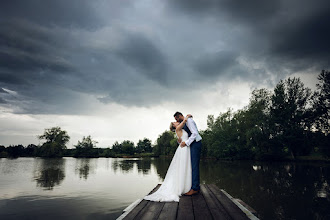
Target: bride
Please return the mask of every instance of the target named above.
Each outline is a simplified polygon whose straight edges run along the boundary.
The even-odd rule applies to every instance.
[[[165,177],[164,181],[158,190],[154,193],[144,197],[145,201],[146,200],[161,202],[173,202],[171,201],[179,202],[179,196],[187,192],[191,189],[192,183],[191,157],[190,154],[190,147],[186,146],[182,147],[179,145],[174,155]],[[174,132],[175,131],[178,138],[179,142],[186,141],[188,140],[188,134],[183,128],[189,117],[193,117],[191,115],[187,115],[181,123],[177,122],[172,122],[170,126],[170,130]]]

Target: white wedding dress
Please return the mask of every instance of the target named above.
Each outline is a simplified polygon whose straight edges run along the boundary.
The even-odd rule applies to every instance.
[[[173,202],[171,201],[179,202],[179,196],[187,192],[191,189],[192,181],[191,159],[190,152],[190,147],[187,146],[183,147],[178,146],[176,151],[171,162],[166,175],[164,181],[158,190],[152,194],[144,197],[145,201],[146,200],[161,202]],[[188,133],[182,129],[182,135],[181,139],[184,141],[188,140]]]

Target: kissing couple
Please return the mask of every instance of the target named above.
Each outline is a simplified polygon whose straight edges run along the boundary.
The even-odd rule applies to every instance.
[[[143,198],[146,200],[161,202],[179,202],[179,197],[182,195],[190,196],[199,193],[200,189],[199,164],[202,144],[201,139],[202,139],[198,132],[196,124],[189,113],[185,118],[180,112],[176,112],[174,115],[176,122],[171,122],[170,126],[170,130],[176,133],[179,145],[174,155],[169,167],[163,183],[157,191]]]

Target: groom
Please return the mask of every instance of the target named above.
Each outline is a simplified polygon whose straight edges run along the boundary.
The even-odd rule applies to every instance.
[[[180,147],[190,146],[191,159],[192,171],[192,186],[190,191],[184,194],[185,195],[192,195],[197,194],[200,190],[199,164],[201,151],[202,144],[201,139],[202,139],[198,132],[197,127],[193,119],[189,117],[186,123],[183,128],[188,134],[189,138],[186,142],[181,142]],[[175,120],[180,123],[184,120],[184,116],[180,112],[176,112],[174,115]]]

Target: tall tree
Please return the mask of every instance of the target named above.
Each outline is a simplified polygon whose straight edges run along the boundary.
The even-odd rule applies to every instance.
[[[90,135],[86,137],[84,136],[82,140],[83,141],[78,141],[77,145],[74,146],[77,148],[81,148],[90,149],[96,147],[96,145],[98,142],[94,140],[93,141]]]
[[[315,143],[317,147],[324,156],[330,157],[330,146],[329,148],[330,137],[329,133],[330,121],[329,114],[330,116],[330,71],[322,70],[318,77],[319,83],[316,85],[317,89],[313,95],[313,106],[311,116],[313,118],[314,122],[312,129],[315,131]]]
[[[122,148],[122,153],[132,155],[135,153],[134,143],[128,140],[124,140],[121,144]]]
[[[311,148],[306,141],[308,140],[308,129],[307,122],[308,104],[311,97],[311,90],[305,87],[299,78],[289,78],[285,81],[280,81],[276,86],[271,101],[272,101],[270,110],[271,126],[272,130],[271,137],[274,144],[274,149],[276,153],[283,153],[287,148],[293,158],[298,155],[305,155],[310,153]]]
[[[117,140],[112,146],[112,148],[113,152],[117,154],[122,153],[122,146]]]
[[[253,153],[254,152],[256,157],[261,157],[262,155],[269,154],[270,150],[269,145],[269,139],[270,133],[269,129],[270,105],[271,93],[266,89],[257,89],[252,92],[252,94],[245,117],[248,125],[248,130],[247,128],[246,133],[247,144]]]
[[[174,154],[175,151],[178,146],[176,139],[173,132],[169,131],[164,131],[157,139],[156,144],[153,149],[153,151],[156,156],[163,155],[167,155]]]
[[[139,140],[136,147],[136,152],[139,153],[148,153],[152,152],[151,140],[147,139],[149,138],[144,138],[143,140]]]
[[[317,84],[316,85],[317,89],[313,95],[313,106],[315,122],[315,128],[323,132],[324,132],[327,136],[329,132],[330,120],[329,114],[330,116],[330,72],[328,71],[322,70],[322,71],[318,76],[319,83]]]
[[[75,145],[76,149],[75,157],[98,157],[98,153],[97,149],[92,149],[96,147],[96,145],[98,142],[94,140],[93,141],[90,135],[86,137],[84,136],[82,140],[83,141],[78,141],[77,145]]]
[[[52,127],[54,128],[45,129],[44,134],[37,137],[41,140],[45,140],[45,143],[43,143],[39,150],[39,156],[48,157],[61,157],[63,149],[66,149],[66,144],[69,140],[70,138],[66,131],[60,129],[62,128],[59,127]]]

